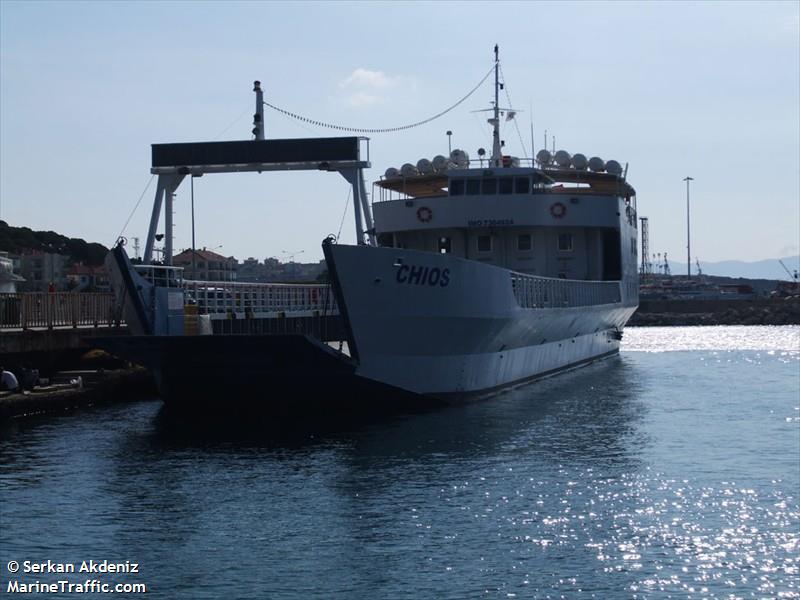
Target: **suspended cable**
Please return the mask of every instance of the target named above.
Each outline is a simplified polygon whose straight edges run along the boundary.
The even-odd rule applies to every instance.
[[[112,245],[120,238],[121,238],[134,214],[138,208],[140,203],[150,186],[150,185],[155,177],[155,174],[153,174],[139,197],[133,209],[128,217],[119,234],[112,244]]]
[[[339,240],[343,226],[347,211],[352,191],[352,189],[348,189],[348,194],[346,202],[342,216],[339,229],[336,237],[337,241]]]
[[[239,121],[240,121],[243,116],[250,110],[249,106],[244,109],[241,114],[219,133],[213,140],[217,140]]]
[[[518,135],[523,152],[523,156],[529,156],[526,149],[516,118],[512,118]],[[514,105],[511,102],[509,93],[507,88],[507,84],[505,78],[502,68],[500,66],[500,73],[502,77],[503,81],[503,88],[506,94],[509,108],[510,108]]]
[[[494,72],[494,65],[476,86],[463,97],[454,104],[433,116],[421,121],[406,125],[388,128],[360,128],[350,127],[327,123],[308,118],[278,107],[265,101],[264,105],[276,111],[295,119],[309,123],[316,126],[356,133],[387,133],[396,132],[409,129],[423,125],[441,117],[456,108],[470,97],[487,79]]]

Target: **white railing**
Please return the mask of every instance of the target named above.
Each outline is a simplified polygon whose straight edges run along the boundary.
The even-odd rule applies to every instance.
[[[145,264],[132,265],[136,271],[149,282],[159,287],[182,287],[183,275],[184,268],[172,266]]]
[[[620,283],[616,281],[593,281],[560,279],[541,277],[517,273],[511,273],[511,284],[516,299],[520,307],[527,308],[555,308],[588,306],[617,303],[621,302]]]
[[[263,317],[278,313],[312,313],[316,311],[329,314],[336,314],[338,310],[330,285],[326,284],[289,284],[183,280],[182,284],[185,294],[184,300],[186,304],[196,305],[199,314],[208,314],[223,317],[232,313],[255,317]]]

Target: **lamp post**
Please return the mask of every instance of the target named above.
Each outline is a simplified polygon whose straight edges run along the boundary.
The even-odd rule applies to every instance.
[[[688,175],[684,180],[686,184],[687,218],[687,280],[691,280],[691,263],[690,240],[690,183],[694,179]]]
[[[448,137],[448,156],[452,153],[451,142],[452,131],[451,130],[447,130],[446,134]]]

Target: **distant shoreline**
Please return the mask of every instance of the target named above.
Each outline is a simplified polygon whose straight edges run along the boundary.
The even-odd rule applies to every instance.
[[[708,325],[800,325],[800,298],[786,298],[788,299],[738,300],[642,300],[639,308],[628,323],[629,326],[683,326]]]

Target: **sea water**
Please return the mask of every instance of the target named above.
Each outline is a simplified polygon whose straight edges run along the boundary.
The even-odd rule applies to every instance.
[[[61,415],[18,420],[4,426],[0,443],[0,581],[4,594],[12,583],[87,582],[141,584],[155,598],[799,598],[800,587],[800,327],[627,328],[620,356],[480,402],[358,424],[332,431],[280,432],[243,427],[185,427],[165,419],[159,400],[86,409]],[[88,561],[137,565],[136,572],[24,573],[25,562],[82,566]]]

